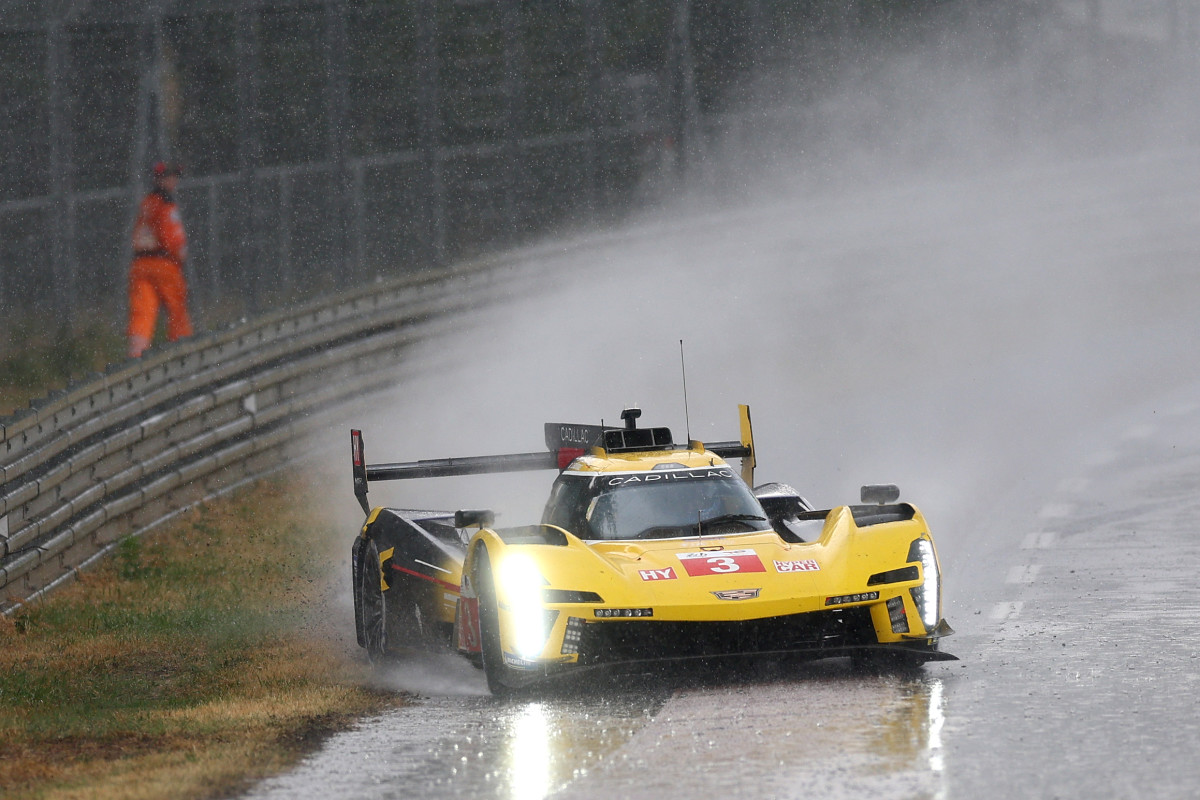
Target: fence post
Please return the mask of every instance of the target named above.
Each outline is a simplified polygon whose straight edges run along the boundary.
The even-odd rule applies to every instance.
[[[208,279],[209,294],[206,305],[210,308],[214,307],[224,300],[220,266],[222,258],[222,245],[224,240],[222,235],[222,222],[224,218],[219,207],[219,195],[216,181],[210,181],[207,186],[206,199],[208,210],[207,216],[208,226],[208,262],[206,272]]]
[[[275,256],[278,260],[279,268],[278,288],[283,291],[284,296],[289,296],[296,284],[297,278],[292,260],[292,220],[288,211],[292,203],[292,176],[290,172],[282,171],[278,176],[278,196],[279,218],[275,238]]]
[[[365,191],[365,175],[366,167],[363,159],[356,159],[349,163],[351,171],[351,186],[350,195],[353,212],[351,219],[348,224],[352,226],[350,235],[356,268],[360,277],[365,277],[367,273],[366,248],[366,225],[365,212],[366,208]]]
[[[585,177],[587,185],[587,206],[589,212],[594,213],[602,206],[602,188],[600,178],[600,153],[603,141],[599,133],[605,123],[602,106],[604,70],[604,31],[601,4],[601,0],[582,0],[583,5],[582,14],[585,28],[584,37],[586,68],[585,101],[590,129],[587,133],[585,144]]]
[[[1200,44],[1200,0],[1176,0],[1182,4],[1182,8],[1177,8],[1176,17],[1180,26],[1179,34],[1176,38],[1177,62],[1181,77],[1182,84],[1186,92],[1189,118],[1195,121],[1200,117],[1200,97],[1197,92],[1197,86],[1200,82],[1200,55],[1196,52]],[[1200,132],[1193,121],[1193,127],[1189,133],[1194,139]]]
[[[162,54],[163,42],[161,17],[153,7],[147,7],[143,14],[138,30],[136,117],[132,135],[128,190],[129,204],[126,214],[127,229],[132,227],[143,189],[147,168],[152,161],[169,159],[172,155],[165,129],[162,89]],[[194,285],[194,272],[190,259],[185,268],[189,285]]]
[[[691,45],[690,0],[675,0],[670,52],[671,110],[672,118],[671,127],[675,145],[677,178],[685,176],[698,158],[700,142],[697,134],[698,114],[698,101],[696,92],[693,54]]]
[[[239,168],[243,187],[241,202],[245,204],[246,211],[239,226],[241,245],[237,258],[237,272],[242,275],[242,299],[250,313],[261,311],[262,299],[260,293],[266,253],[263,193],[260,186],[261,146],[259,131],[259,94],[258,87],[260,64],[259,22],[260,12],[256,3],[248,9],[241,8],[236,14],[235,50],[237,58],[237,84],[238,104],[237,115]]]
[[[346,207],[350,195],[346,159],[347,137],[347,31],[345,0],[335,0],[325,5],[325,33],[327,145],[330,168],[330,190],[325,197],[333,249],[331,268],[337,276],[361,275],[361,263],[351,263],[348,230],[349,211]]]
[[[62,20],[56,16],[48,20],[46,35],[47,50],[45,67],[48,90],[48,115],[50,148],[49,175],[52,200],[44,224],[49,229],[50,249],[50,263],[45,267],[53,277],[52,301],[60,319],[70,322],[76,318],[76,281],[78,269],[76,254],[76,216],[73,194],[74,175],[73,152],[73,138],[68,111],[68,100],[65,90],[65,74],[70,68],[69,41],[64,33]]]
[[[426,227],[424,241],[429,257],[438,265],[446,262],[446,189],[440,149],[441,139],[437,5],[436,0],[416,0],[417,31],[416,58],[420,132],[418,136],[421,161],[422,185],[426,186],[424,223]]]
[[[520,0],[500,0],[499,8],[503,47],[504,141],[503,148],[505,155],[502,215],[505,235],[510,241],[517,235],[521,210],[518,194],[521,185],[522,153],[520,143],[522,134],[523,54],[520,12]]]

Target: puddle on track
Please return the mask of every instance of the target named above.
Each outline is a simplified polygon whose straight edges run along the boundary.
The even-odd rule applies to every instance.
[[[414,796],[492,798],[658,798],[663,796],[718,797],[755,784],[772,797],[792,796],[806,786],[847,787],[847,774],[859,789],[901,790],[907,796],[936,796],[939,788],[943,682],[939,675],[873,676],[853,674],[842,659],[777,670],[719,670],[662,676],[610,676],[527,699],[501,701],[487,695],[478,672],[473,683],[450,671],[439,675],[435,664],[403,674],[409,684],[440,680],[444,691],[457,679],[458,694],[415,696],[412,705],[366,721],[354,730],[338,735],[293,771],[261,783],[245,797],[254,800],[282,798],[406,798]]]

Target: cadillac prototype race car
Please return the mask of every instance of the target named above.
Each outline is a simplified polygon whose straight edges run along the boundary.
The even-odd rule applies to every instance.
[[[351,431],[354,491],[367,516],[351,552],[357,641],[375,661],[417,646],[448,645],[484,669],[490,689],[498,694],[595,666],[618,666],[665,659],[708,659],[733,655],[849,656],[864,663],[917,663],[955,658],[938,650],[939,638],[953,633],[941,616],[940,570],[934,544],[923,516],[890,485],[863,486],[860,504],[815,511],[791,486],[771,482],[752,489],[755,454],[748,406],[740,406],[741,434],[736,442],[674,444],[669,428],[637,428],[638,408],[623,411],[624,427],[546,424],[547,452],[366,465],[361,431]],[[540,524],[498,528],[487,510],[418,511],[368,506],[367,492],[370,481],[472,474],[530,469],[558,470]],[[725,459],[740,459],[740,475]]]

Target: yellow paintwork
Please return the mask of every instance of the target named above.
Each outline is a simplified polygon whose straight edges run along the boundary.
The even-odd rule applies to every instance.
[[[391,547],[379,553],[379,562],[380,584],[381,591],[385,592],[391,587],[386,579],[386,573],[383,568],[384,563],[393,556],[395,548]]]
[[[848,506],[830,510],[818,539],[803,543],[788,543],[771,530],[731,535],[628,541],[583,541],[565,530],[567,545],[507,544],[495,530],[483,529],[472,538],[462,574],[473,575],[476,557],[485,547],[495,575],[500,574],[504,560],[517,552],[533,558],[548,588],[599,594],[604,603],[543,603],[544,608],[560,611],[537,663],[573,662],[578,656],[560,654],[568,617],[584,618],[589,624],[606,624],[594,616],[594,609],[653,608],[653,617],[643,621],[732,621],[757,619],[869,604],[879,643],[930,638],[909,590],[925,580],[921,563],[907,561],[911,544],[916,538],[930,539],[925,520],[919,511],[909,520],[858,527]],[[621,472],[649,470],[665,462],[692,468],[727,465],[695,442],[690,450],[609,454],[597,449],[575,461],[569,468],[573,472]],[[874,574],[914,566],[919,570],[917,580],[867,587],[868,578]],[[886,605],[889,598],[903,597],[909,633],[894,633]],[[878,600],[834,606],[825,605],[828,597],[879,591]],[[738,563],[737,571],[690,576],[680,555],[699,554],[688,562],[725,570]],[[712,592],[743,589],[760,589],[756,599],[720,600]],[[496,583],[501,614],[511,613],[511,599],[499,578]],[[514,649],[512,626],[501,623],[501,645],[506,654]],[[646,580],[642,574],[657,570],[675,577]],[[729,551],[751,551],[744,565],[733,558]],[[780,571],[797,562],[804,565],[803,571]],[[463,597],[475,596],[469,583],[463,586]],[[746,571],[756,557],[761,571]]]
[[[375,522],[379,514],[383,509],[383,507],[375,507],[370,513],[364,523],[361,530],[360,535],[365,538],[371,525]]]
[[[749,455],[741,459],[741,477],[748,486],[754,487],[754,471],[756,464],[756,455],[754,450],[752,429],[749,406],[744,404],[738,405],[740,424],[740,439],[742,445],[749,448]]]

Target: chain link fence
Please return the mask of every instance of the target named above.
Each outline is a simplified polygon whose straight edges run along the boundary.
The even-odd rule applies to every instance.
[[[123,306],[128,230],[152,162],[172,158],[186,167],[179,195],[191,242],[190,281],[195,304],[211,316],[255,313],[285,301],[524,240],[534,233],[625,206],[669,182],[693,140],[699,113],[718,108],[759,45],[748,37],[770,28],[763,3],[684,0],[328,0],[311,2],[0,0],[0,306],[63,322],[98,306],[115,311]]]
[[[740,152],[774,135],[793,143],[819,125],[804,114],[839,71],[865,71],[870,50],[851,46],[870,28],[886,43],[943,24],[946,13],[979,17],[994,40],[976,60],[1021,46],[1015,16],[1072,31],[1071,47],[1095,52],[1090,69],[1102,73],[1111,53],[1095,42],[1132,41],[1155,58],[1195,59],[1200,21],[1195,0],[401,0],[0,0],[0,310],[0,328],[26,317],[63,326],[98,310],[117,325],[123,316],[130,222],[153,161],[172,158],[186,167],[179,197],[190,240],[189,284],[202,328],[295,301],[529,240],[536,233],[603,218],[670,192],[732,130]],[[1081,63],[1042,54],[1010,101],[1016,106]],[[801,88],[785,97],[754,93],[754,77],[783,72]],[[1131,72],[1120,68],[1092,90],[1099,94]],[[1056,111],[1029,108],[1023,116],[1034,121]]]

